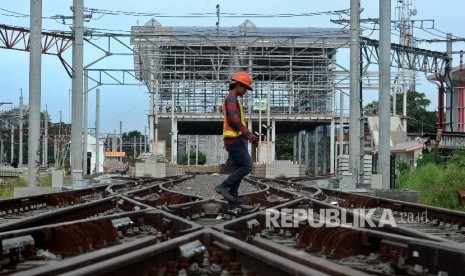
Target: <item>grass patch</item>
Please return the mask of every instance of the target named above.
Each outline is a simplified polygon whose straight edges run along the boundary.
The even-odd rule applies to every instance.
[[[8,182],[0,187],[0,199],[8,199],[13,198],[14,194],[14,188],[17,187],[27,187],[27,179],[21,178],[19,178]]]
[[[420,203],[427,205],[444,208],[465,211],[465,207],[461,207],[457,191],[464,188],[465,188],[465,169],[454,163],[448,163],[446,166],[432,163],[427,164],[422,166],[413,171],[402,174],[395,185],[401,189],[408,189],[418,191],[420,195]]]
[[[46,174],[48,175],[42,176],[39,178],[39,183],[41,187],[52,187],[52,175],[50,174]]]
[[[14,197],[14,189],[17,187],[27,187],[27,178],[18,178],[9,182],[4,185],[0,186],[0,199],[10,199]],[[39,178],[39,183],[40,187],[51,187],[52,185],[52,176],[50,175],[46,175]]]

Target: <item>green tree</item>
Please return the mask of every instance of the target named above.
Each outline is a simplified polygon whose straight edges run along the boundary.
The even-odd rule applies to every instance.
[[[206,155],[203,153],[202,152],[198,152],[198,164],[201,165],[205,164],[206,162]],[[188,161],[188,156],[189,155],[185,154],[181,156],[180,159],[178,163],[182,165],[187,165]],[[190,165],[195,165],[196,161],[196,152],[190,152]]]
[[[4,150],[7,162],[13,157],[10,156],[11,148],[11,129],[13,126],[14,133],[13,138],[13,142],[15,145],[15,152],[13,158],[18,158],[19,142],[20,108],[15,106],[14,108],[0,112],[0,139],[3,140]],[[55,134],[56,136],[54,125],[50,121],[50,116],[44,112],[40,112],[41,132],[42,136],[44,133],[44,122],[47,115],[49,141],[48,148],[48,152],[47,161],[52,156],[53,158],[53,139]],[[22,120],[23,130],[23,163],[27,165],[28,159],[28,133],[29,118],[27,113],[28,107],[23,105],[23,116]],[[42,149],[40,149],[40,154],[42,154]],[[39,146],[42,147],[42,142]]]
[[[436,132],[437,115],[435,111],[427,111],[426,108],[431,104],[430,100],[425,98],[425,94],[415,91],[409,91],[407,94],[407,113],[408,117],[407,126],[409,132],[414,133],[427,133]],[[396,97],[396,104],[397,114],[401,114],[402,108],[402,97]]]
[[[143,135],[140,131],[136,130],[132,130],[134,131],[124,132],[122,136],[123,143],[123,147],[122,148],[125,153],[126,151],[126,157],[131,158],[136,158],[135,153],[136,151],[136,155],[140,154],[139,151],[140,145],[139,143],[141,139],[139,138],[142,137],[143,139]],[[136,145],[136,150],[135,152],[134,149],[134,145]]]
[[[378,116],[378,105],[379,105],[378,101],[372,101],[372,102],[367,104],[364,108],[364,115],[367,116]]]
[[[408,118],[407,123],[407,128],[409,133],[436,133],[436,123],[437,113],[434,111],[427,111],[426,108],[431,104],[430,100],[426,98],[425,94],[420,92],[414,91],[409,91],[407,94],[407,114]],[[364,112],[365,116],[376,116],[378,113],[378,101],[374,101],[364,106]],[[403,104],[403,97],[396,97],[396,114],[402,114]],[[392,96],[391,98],[391,104],[392,102]]]
[[[294,136],[292,135],[280,135],[276,136],[276,148],[275,146],[276,154],[276,159],[279,160],[292,160],[293,158],[293,146]]]

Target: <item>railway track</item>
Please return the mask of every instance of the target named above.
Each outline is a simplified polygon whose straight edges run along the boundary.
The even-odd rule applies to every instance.
[[[84,265],[94,263],[148,246],[163,243],[177,237],[200,230],[201,226],[157,209],[147,209],[108,216],[47,225],[46,227],[34,227],[0,233],[3,251],[3,267],[2,274],[17,273],[21,275],[55,275],[60,272],[70,271]]]
[[[384,209],[391,210],[395,218],[398,225],[423,232],[432,235],[460,243],[465,243],[465,213],[451,210],[418,204],[368,196],[350,196],[349,193],[334,190],[324,189],[324,193],[332,200],[339,202],[341,207],[348,208],[377,208],[373,215],[378,218]]]
[[[351,193],[339,190],[308,186],[308,179],[295,178],[284,180],[275,179],[256,180],[268,183],[268,185],[293,191],[298,190],[300,194],[350,210],[363,209],[373,209],[372,218],[380,219],[385,210],[391,210],[394,219],[397,225],[406,228],[415,230],[444,239],[460,243],[465,243],[465,213],[456,211],[424,205],[402,201],[371,196],[364,194]]]
[[[0,224],[0,232],[14,230],[24,228],[40,226],[81,219],[102,217],[115,214],[152,208],[152,207],[143,204],[126,197],[119,195],[115,195],[91,202],[70,206],[32,216],[23,217]]]
[[[104,184],[96,184],[91,187],[72,190],[67,190],[63,192],[4,200],[0,201],[0,231],[12,229],[15,225],[25,227],[43,220],[44,224],[95,216],[101,216],[126,210],[149,208],[143,202],[135,201],[125,196],[120,196],[132,191],[149,188],[174,179],[178,179],[180,177],[173,177],[156,179],[152,178],[141,178],[115,177],[110,180],[106,179]]]
[[[283,256],[314,269],[334,275],[365,275],[361,272],[371,275],[441,275],[442,272],[452,276],[454,271],[462,271],[454,261],[465,258],[465,247],[459,244],[443,240],[433,236],[401,228],[361,227],[354,226],[351,218],[347,218],[347,222],[341,223],[341,217],[332,216],[328,220],[318,210],[309,218],[302,219],[294,217],[287,211],[292,210],[314,210],[332,206],[323,202],[304,197],[273,208],[273,212],[279,212],[270,215],[269,210],[264,210],[215,226],[214,229],[267,251]],[[277,214],[284,216],[286,220],[277,219]],[[333,268],[338,267],[338,270],[331,271],[328,267]]]
[[[130,272],[134,275],[218,275],[222,273],[256,275],[415,275],[453,275],[465,265],[464,228],[464,213],[404,202],[321,188],[309,184],[310,178],[276,179],[245,178],[238,192],[252,198],[248,206],[231,206],[213,192],[213,187],[224,179],[224,175],[188,175],[163,178],[116,177],[85,189],[73,190],[60,193],[0,201],[0,239],[2,243],[0,275],[68,275],[108,274],[125,275]],[[202,252],[186,253],[194,246],[200,246]],[[417,214],[413,219],[407,220],[409,214]],[[277,265],[283,262],[288,266]]]
[[[117,275],[224,275],[227,270],[228,275],[304,275],[320,276],[329,274],[315,270],[277,255],[271,254],[261,249],[252,247],[245,243],[210,229],[205,229],[200,231],[188,234],[163,243],[145,247],[141,247],[137,250],[74,270],[63,273],[60,275],[104,275],[108,274]],[[36,275],[47,275],[45,274],[32,274]]]
[[[101,199],[107,196],[105,192],[106,186],[100,186],[96,187],[88,188],[82,190],[68,191],[60,193],[54,193],[28,197],[4,200],[0,201],[0,225],[24,218],[31,217],[59,210],[59,209],[86,203],[92,201]]]

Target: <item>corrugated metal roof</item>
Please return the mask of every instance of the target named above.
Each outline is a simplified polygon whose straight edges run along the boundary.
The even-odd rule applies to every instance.
[[[391,149],[391,153],[409,152],[410,151],[421,149],[423,148],[423,144],[420,143],[416,141],[410,141],[406,142],[394,145]]]
[[[116,151],[114,152],[104,152],[104,156],[107,157],[123,157],[127,154],[124,152]]]
[[[275,27],[221,27],[217,30],[216,27],[203,27],[175,26],[171,28],[174,35],[193,35],[197,34],[208,35],[218,35],[216,34],[232,36],[280,36],[291,37],[295,36],[299,37],[304,36],[332,36],[337,35],[348,36],[347,30],[335,28],[293,28],[283,27],[279,28]]]
[[[154,35],[175,36],[224,36],[228,37],[235,36],[264,37],[317,37],[340,38],[349,38],[349,34],[347,29],[337,28],[319,28],[309,27],[305,28],[289,27],[259,27],[243,26],[221,27],[217,28],[213,26],[165,26],[155,25],[153,26],[132,26],[133,33],[134,32],[150,33]]]

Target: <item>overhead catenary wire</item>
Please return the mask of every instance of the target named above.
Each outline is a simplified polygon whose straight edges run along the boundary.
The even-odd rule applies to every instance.
[[[30,15],[17,12],[9,10],[2,8],[0,8],[0,10],[5,12],[7,13],[5,13],[0,14],[4,16],[15,17],[30,17]]]
[[[272,14],[248,13],[243,14],[222,12],[220,14],[221,17],[227,17],[236,18],[238,17],[243,18],[247,17],[248,18],[274,18],[297,17],[303,17],[325,15],[337,15],[342,13],[347,14],[349,13],[349,9],[342,9],[344,10],[325,11],[309,13],[294,13]],[[135,16],[158,17],[174,17],[178,18],[207,17],[217,17],[217,13],[215,12],[198,13],[176,14],[152,13],[138,12],[120,11],[116,11],[100,9],[86,9],[86,11],[90,11],[94,13],[99,13],[109,15],[120,15]]]
[[[162,13],[155,13],[115,10],[89,8],[85,8],[84,11],[91,14],[89,15],[92,20],[97,21],[107,15],[112,16],[152,17],[165,18],[215,18],[219,15],[215,12],[191,13],[170,14]],[[343,15],[348,15],[350,11],[349,9],[341,9],[339,10],[322,11],[309,13],[278,13],[274,14],[268,13],[237,13],[221,12],[220,15],[223,18],[292,18],[307,17],[327,15],[337,15],[342,18]],[[415,20],[421,23],[419,27],[413,24],[413,28],[417,29],[437,38],[445,39],[447,32],[437,29],[434,25],[434,21],[432,27],[425,27],[423,23],[431,20]],[[88,34],[109,33],[113,33],[116,35],[130,35],[131,30],[110,29],[94,27],[87,28],[92,32]],[[0,8],[0,11],[3,11],[2,15],[13,17],[22,17],[26,18],[31,16],[28,14],[22,13],[11,10]],[[41,18],[45,19],[54,20],[58,23],[65,25],[72,25],[64,22],[66,17],[58,15],[54,15],[52,16],[45,16]],[[361,29],[370,30],[369,36],[373,35],[378,29],[376,27],[377,23],[371,23],[373,25],[368,27],[361,25]],[[429,42],[427,38],[418,38],[418,34],[414,41],[421,42]],[[465,38],[455,35],[451,35],[456,39],[465,39]],[[397,30],[393,26],[392,31]],[[228,35],[226,32],[221,35]],[[365,22],[360,22],[363,24],[368,24]],[[50,31],[57,32],[55,29]],[[65,33],[70,31],[65,30]],[[433,32],[429,30],[435,30]],[[98,17],[93,16],[98,15]]]

